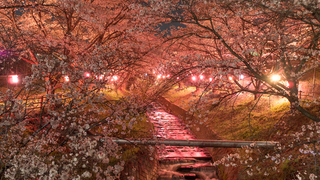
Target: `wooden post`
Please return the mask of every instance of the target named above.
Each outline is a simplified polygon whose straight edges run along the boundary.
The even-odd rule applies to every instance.
[[[314,68],[313,81],[313,85],[312,89],[313,93],[313,100],[315,96],[315,88],[316,74],[316,68]]]
[[[301,99],[301,98],[302,94],[301,96],[302,92],[300,89],[299,94],[299,99]]]

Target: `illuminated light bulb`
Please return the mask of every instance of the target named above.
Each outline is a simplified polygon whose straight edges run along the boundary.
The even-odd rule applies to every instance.
[[[244,79],[244,75],[240,75],[239,79],[242,79],[240,80]]]
[[[167,77],[168,78],[171,76],[168,74]]]
[[[161,78],[161,74],[160,73],[157,77],[157,79],[160,79]]]
[[[90,77],[90,73],[86,72],[85,75],[86,77]]]
[[[211,78],[209,78],[210,83],[213,79]]]
[[[103,79],[104,75],[100,75],[99,78],[101,81]]]
[[[232,80],[234,78],[230,77],[229,76],[229,80]]]
[[[165,78],[167,76],[162,76],[162,78]]]
[[[179,79],[179,77],[176,78]]]
[[[199,76],[201,81],[202,80],[204,79],[204,76],[202,75]]]
[[[271,80],[277,82],[275,81],[279,81],[281,79],[280,75],[275,74],[271,76]]]
[[[196,77],[194,75],[192,78],[193,81],[196,81]]]

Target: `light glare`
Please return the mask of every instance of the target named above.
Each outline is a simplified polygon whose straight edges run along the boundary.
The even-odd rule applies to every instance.
[[[18,75],[13,75],[12,74],[10,83],[15,84],[17,84],[19,81]]]
[[[64,77],[65,81],[65,82],[69,82],[70,80],[68,76],[66,76]]]
[[[119,80],[118,79],[118,76],[114,75],[112,79],[115,81]]]
[[[271,76],[271,80],[277,82],[275,81],[279,81],[281,79],[280,75],[275,74]]]

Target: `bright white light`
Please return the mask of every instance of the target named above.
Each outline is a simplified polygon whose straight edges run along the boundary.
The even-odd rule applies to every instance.
[[[161,74],[160,73],[157,77],[157,79],[160,79],[161,78]]]
[[[18,75],[12,75],[11,78],[11,83],[13,84],[17,84],[19,81]]]
[[[166,76],[162,76],[162,78],[166,78]]]
[[[171,76],[168,74],[167,77],[168,78]]]
[[[86,72],[85,75],[85,77],[90,77],[90,73]]]
[[[211,78],[209,78],[210,83],[213,79]]]
[[[192,80],[195,81],[196,81],[196,77],[194,76],[192,76]]]
[[[239,78],[240,80],[244,79],[244,75],[240,75]]]
[[[99,78],[101,81],[104,77],[104,75],[100,75]]]
[[[229,76],[229,80],[232,80],[234,78],[230,77]]]
[[[179,77],[176,78],[179,79]]]
[[[70,80],[68,76],[66,76],[64,77],[65,81],[65,82],[69,82]]]
[[[119,80],[118,79],[118,76],[115,75],[111,78],[115,81]]]
[[[205,78],[203,77],[205,76],[201,75],[199,76],[200,80],[203,80]]]
[[[275,74],[271,76],[271,80],[277,82],[275,81],[279,81],[281,79],[280,75]]]

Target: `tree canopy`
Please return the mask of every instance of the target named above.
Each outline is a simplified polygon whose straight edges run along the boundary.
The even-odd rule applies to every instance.
[[[13,87],[0,92],[0,174],[9,179],[55,178],[59,179],[82,178],[112,179],[119,178],[125,162],[121,158],[122,147],[112,142],[112,137],[130,137],[134,125],[144,122],[148,104],[186,76],[197,73],[209,75],[213,80],[206,84],[205,91],[216,86],[223,86],[229,91],[222,99],[243,91],[259,95],[266,94],[281,96],[287,98],[293,107],[314,121],[320,121],[319,117],[302,108],[298,95],[298,83],[303,75],[319,65],[320,9],[320,5],[317,1],[297,0],[282,1],[220,0],[180,0],[149,0],[143,1],[119,0],[5,0],[0,2],[0,63],[9,63],[19,60],[32,64],[32,73],[24,77],[22,86]],[[120,99],[106,95],[106,90],[117,89],[125,83],[134,85]],[[169,73],[171,78],[155,85],[156,72],[162,74]],[[174,26],[166,31],[157,29],[158,25],[176,23],[178,27]],[[250,79],[249,85],[242,85],[238,80],[241,74]],[[281,75],[281,81],[272,81],[271,76],[275,74]]]
[[[168,54],[176,54],[175,57],[166,59],[167,71],[179,74],[183,72],[198,71],[198,74],[207,74],[218,80],[212,81],[212,87],[216,86],[222,82],[232,88],[236,85],[236,91],[230,91],[229,96],[242,91],[260,94],[278,95],[287,98],[293,107],[314,121],[319,121],[319,118],[313,115],[300,106],[298,95],[298,82],[305,73],[319,66],[319,26],[320,18],[319,4],[315,1],[241,1],[198,1],[193,1],[160,1],[147,1],[146,6],[141,6],[146,14],[161,22],[174,22],[184,24],[184,28],[173,29],[170,36],[165,37]],[[238,80],[241,74],[251,79],[251,83],[247,86],[241,85]],[[274,81],[270,78],[274,75],[281,75],[281,81]],[[222,78],[222,76],[231,76],[232,81]]]

